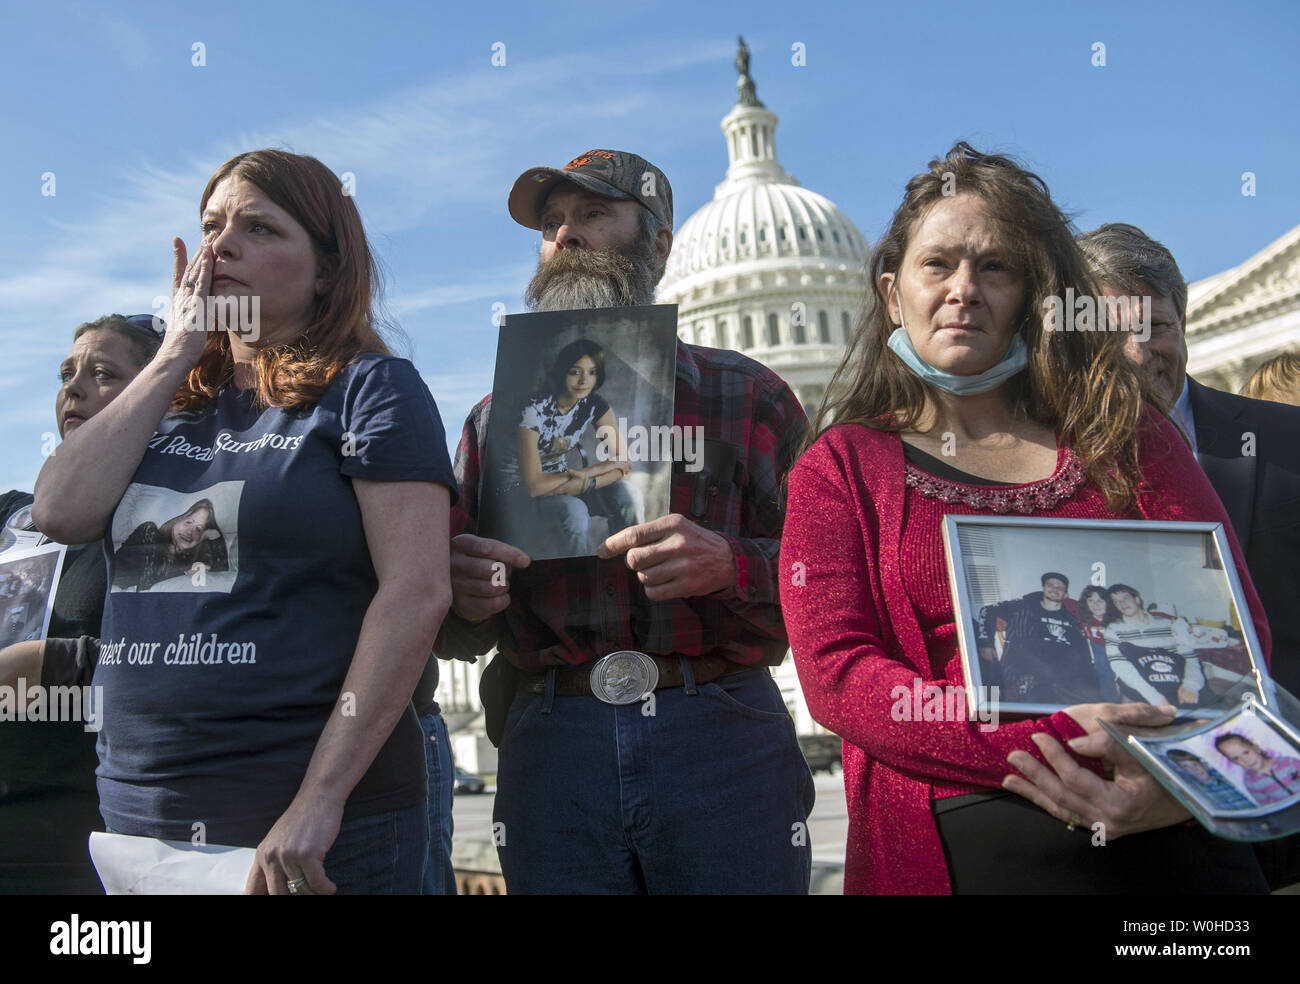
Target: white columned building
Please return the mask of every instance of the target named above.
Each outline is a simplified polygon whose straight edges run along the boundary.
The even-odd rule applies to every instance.
[[[1189,285],[1187,314],[1188,370],[1201,384],[1237,394],[1256,368],[1264,361],[1284,351],[1300,352],[1300,225],[1290,231],[1238,266]]]

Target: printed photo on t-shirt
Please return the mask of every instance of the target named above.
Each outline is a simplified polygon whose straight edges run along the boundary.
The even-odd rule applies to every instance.
[[[189,493],[133,482],[125,492],[114,516],[112,528],[113,559],[110,591],[115,592],[230,592],[238,575],[238,515],[244,482],[229,481]]]
[[[57,582],[66,548],[58,544],[48,544],[31,549],[7,551],[0,559],[0,648],[19,642],[43,639],[48,628]]]

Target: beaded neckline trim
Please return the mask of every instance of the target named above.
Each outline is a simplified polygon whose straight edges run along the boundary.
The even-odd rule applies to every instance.
[[[1065,448],[1063,463],[1052,476],[1036,482],[1020,485],[997,487],[968,485],[931,475],[910,462],[906,463],[906,487],[915,489],[924,496],[947,503],[959,503],[970,507],[1000,514],[1013,512],[1027,514],[1041,510],[1050,510],[1074,495],[1087,479],[1082,463],[1072,449]]]

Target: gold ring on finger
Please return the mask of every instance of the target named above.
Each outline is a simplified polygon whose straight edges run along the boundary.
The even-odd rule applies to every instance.
[[[1071,812],[1070,818],[1067,824],[1067,829],[1072,831],[1080,827],[1087,826],[1087,821],[1076,812]]]

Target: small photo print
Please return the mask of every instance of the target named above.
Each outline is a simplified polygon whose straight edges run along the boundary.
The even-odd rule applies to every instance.
[[[1300,750],[1293,739],[1248,703],[1239,713],[1201,733],[1165,748],[1164,755],[1192,790],[1216,807],[1211,812],[1234,812],[1282,809],[1300,802]],[[1227,787],[1240,795],[1231,797]]]
[[[230,592],[238,575],[238,514],[244,482],[232,480],[188,493],[133,482],[126,490],[114,516],[112,528],[113,552],[110,592]]]
[[[1231,712],[1247,693],[1267,705],[1258,681],[1268,677],[1223,532],[1219,524],[1068,520],[946,516],[945,539],[964,670],[973,691],[997,686],[1002,713],[1049,713],[1075,704],[1140,702],[1173,706],[1183,719],[1203,711]]]
[[[1128,744],[1168,788],[1171,781],[1195,812],[1229,820],[1272,817],[1273,826],[1256,824],[1260,833],[1277,836],[1294,823],[1282,823],[1276,815],[1300,804],[1300,736],[1287,723],[1248,697],[1235,711],[1215,718],[1169,729],[1129,729]],[[1114,736],[1122,734],[1115,729],[1106,727]]]
[[[601,542],[621,530],[668,514],[672,462],[702,455],[702,442],[672,426],[677,342],[675,305],[535,313],[506,317],[500,330],[479,505],[479,534],[518,546],[534,560],[593,555]]]
[[[44,639],[51,616],[55,591],[66,548],[56,543],[26,550],[10,550],[0,557],[0,648],[20,642]]]

